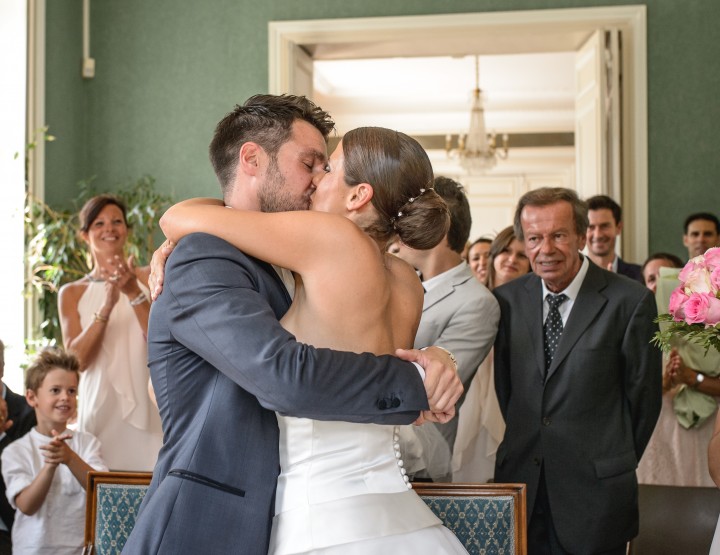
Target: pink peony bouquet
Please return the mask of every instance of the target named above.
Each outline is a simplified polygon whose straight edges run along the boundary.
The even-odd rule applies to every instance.
[[[661,314],[657,321],[670,323],[665,329],[657,333],[654,341],[663,348],[668,349],[672,336],[680,336],[690,341],[701,344],[707,348],[713,347],[720,352],[720,247],[709,248],[705,253],[690,260],[679,274],[680,285],[671,294],[668,310],[669,314]]]

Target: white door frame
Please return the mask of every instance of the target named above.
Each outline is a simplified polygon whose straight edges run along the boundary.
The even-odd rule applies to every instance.
[[[30,151],[26,148],[29,141],[35,139],[33,132],[43,116],[44,100],[44,42],[45,0],[20,0],[0,3],[0,63],[5,86],[0,93],[0,179],[2,186],[0,193],[0,234],[3,238],[3,257],[6,267],[0,280],[0,303],[4,316],[0,324],[0,337],[5,345],[5,374],[3,379],[10,389],[19,393],[23,393],[23,371],[21,366],[25,359],[25,339],[29,336],[27,332],[25,311],[33,306],[24,295],[24,284],[27,278],[25,270],[24,209],[27,176],[31,194],[38,181],[38,170],[44,146],[42,139],[38,141],[36,148]]]
[[[626,214],[623,237],[623,251],[626,258],[637,261],[646,259],[648,239],[647,85],[647,57],[646,6],[639,5],[605,7],[482,13],[448,14],[420,16],[313,20],[269,22],[269,93],[296,92],[293,80],[296,49],[303,45],[341,45],[388,42],[397,43],[430,36],[434,39],[473,40],[482,35],[507,37],[518,36],[566,36],[568,40],[587,36],[596,29],[620,29],[623,42],[622,123],[623,189],[621,203]],[[575,50],[581,45],[578,41],[571,49]]]

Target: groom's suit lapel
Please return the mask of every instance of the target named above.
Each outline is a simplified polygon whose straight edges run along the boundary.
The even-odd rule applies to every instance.
[[[293,302],[284,283],[281,278],[272,266],[272,265],[264,261],[248,256],[255,264],[267,273],[278,286],[279,290],[282,292],[283,298],[287,305],[287,308]]]

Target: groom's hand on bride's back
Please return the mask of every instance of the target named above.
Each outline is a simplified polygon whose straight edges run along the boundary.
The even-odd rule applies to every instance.
[[[156,300],[161,293],[164,281],[164,270],[167,259],[176,245],[171,240],[166,240],[153,254],[150,264],[151,271],[149,277],[148,282],[152,300]]]
[[[427,420],[442,423],[450,421],[455,415],[455,406],[463,392],[463,386],[457,372],[457,366],[454,359],[450,353],[444,349],[437,347],[430,347],[422,350],[411,350],[397,349],[396,354],[399,358],[412,362],[416,362],[422,366],[425,372],[424,384],[428,398],[430,410],[422,413],[418,423]]]

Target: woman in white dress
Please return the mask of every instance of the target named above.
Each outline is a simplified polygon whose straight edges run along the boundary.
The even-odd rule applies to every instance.
[[[152,471],[162,442],[161,424],[157,407],[151,402],[148,392],[149,376],[146,337],[150,304],[147,283],[149,267],[135,268],[132,258],[125,259],[124,249],[128,235],[125,205],[113,195],[99,195],[88,200],[79,214],[81,228],[80,235],[87,244],[93,260],[93,269],[85,277],[61,287],[59,295],[59,310],[64,346],[78,357],[81,363],[81,377],[79,387],[78,428],[96,436],[101,442],[103,458],[112,470]]]
[[[706,455],[713,430],[714,415],[717,411],[717,397],[720,392],[720,380],[716,377],[720,364],[720,357],[714,349],[706,353],[703,347],[677,338],[674,342],[676,348],[663,361],[663,399],[662,408],[655,428],[638,466],[637,472],[638,482],[642,484],[695,487],[710,487],[714,485],[707,467]],[[684,263],[675,256],[667,253],[657,253],[650,256],[643,265],[642,271],[645,284],[656,296],[659,313],[667,312],[670,292],[678,285],[677,276]],[[706,381],[701,384],[696,383],[699,371]],[[663,268],[675,269],[674,273]]]
[[[188,201],[172,207],[160,221],[164,232],[173,243],[188,233],[200,231],[219,236],[253,256],[294,271],[296,283],[293,304],[280,323],[303,343],[339,350],[392,354],[397,347],[411,348],[421,315],[423,290],[413,268],[384,250],[393,235],[415,249],[432,248],[445,235],[449,222],[448,209],[432,189],[433,175],[428,157],[418,143],[404,134],[380,128],[360,128],[346,134],[330,159],[326,174],[317,180],[311,211],[268,213],[228,210],[204,200]],[[459,541],[447,530],[412,490],[405,474],[393,426],[316,421],[279,415],[281,472],[277,491],[270,552],[276,555],[304,553],[341,554],[392,552],[402,554],[466,553]]]
[[[458,431],[453,450],[452,462],[453,482],[490,482],[494,474],[496,453],[505,433],[505,425],[495,391],[493,358],[495,350],[491,350],[476,372],[458,416]],[[501,231],[491,243],[488,262],[488,289],[493,289],[529,272],[530,266],[523,243],[516,238],[512,225]]]

